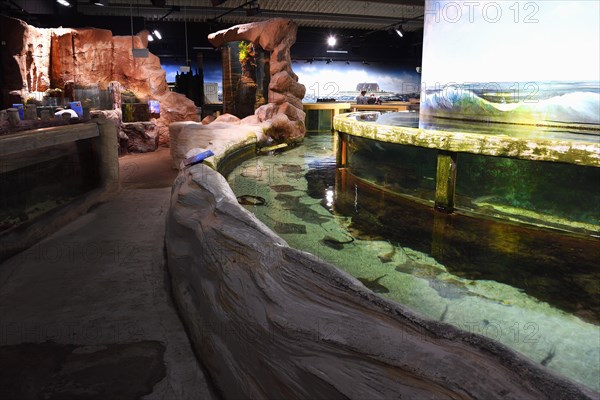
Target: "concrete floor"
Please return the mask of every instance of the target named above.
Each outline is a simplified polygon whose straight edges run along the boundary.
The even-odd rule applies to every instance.
[[[177,172],[170,167],[169,150],[162,148],[154,153],[126,156],[119,159],[123,191],[109,202],[102,204],[41,242],[0,265],[0,399],[214,399],[204,374],[192,351],[190,343],[170,297],[163,250],[165,219],[169,204],[171,184]]]

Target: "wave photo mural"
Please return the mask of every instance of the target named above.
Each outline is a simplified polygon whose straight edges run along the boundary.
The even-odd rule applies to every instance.
[[[426,0],[425,15],[421,99],[421,126],[433,127],[432,118],[439,117],[471,121],[494,122],[556,127],[572,127],[588,130],[600,130],[600,2],[582,0],[552,1],[468,1]]]

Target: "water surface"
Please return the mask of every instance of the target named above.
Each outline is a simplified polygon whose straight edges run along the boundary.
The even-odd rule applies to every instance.
[[[265,199],[265,204],[245,206],[294,247],[314,254],[356,277],[368,288],[429,318],[450,323],[464,330],[481,334],[503,343],[565,376],[598,390],[600,369],[600,307],[598,299],[600,271],[597,261],[600,257],[600,241],[591,237],[560,235],[555,232],[455,215],[435,213],[431,207],[412,202],[391,192],[377,189],[352,175],[349,170],[336,170],[331,135],[307,136],[303,145],[279,155],[256,158],[243,163],[229,175],[229,181],[236,195],[258,196]]]

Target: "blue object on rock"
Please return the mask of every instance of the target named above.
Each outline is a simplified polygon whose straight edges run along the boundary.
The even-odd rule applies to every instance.
[[[201,162],[205,159],[214,155],[214,154],[211,150],[207,150],[203,152],[196,155],[192,157],[187,158],[184,162],[184,166],[188,167],[189,166],[194,165]]]
[[[83,117],[83,110],[82,105],[80,101],[74,101],[69,103],[72,110],[75,111],[78,117],[81,118]]]
[[[24,120],[24,105],[20,103],[16,104],[12,104],[12,107],[17,109],[18,111],[19,118],[22,120]]]

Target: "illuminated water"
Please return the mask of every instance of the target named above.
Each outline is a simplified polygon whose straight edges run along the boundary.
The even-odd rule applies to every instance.
[[[600,331],[599,278],[600,240],[589,236],[561,235],[552,232],[455,215],[448,216],[433,211],[431,207],[412,202],[385,190],[379,190],[352,175],[349,170],[336,171],[331,135],[306,137],[303,145],[280,155],[260,157],[243,163],[229,175],[229,182],[236,194],[258,196],[267,200],[265,205],[245,206],[294,247],[311,252],[358,278],[374,291],[430,318],[447,322],[468,331],[479,333],[499,341],[556,371],[596,390],[600,389]]]

